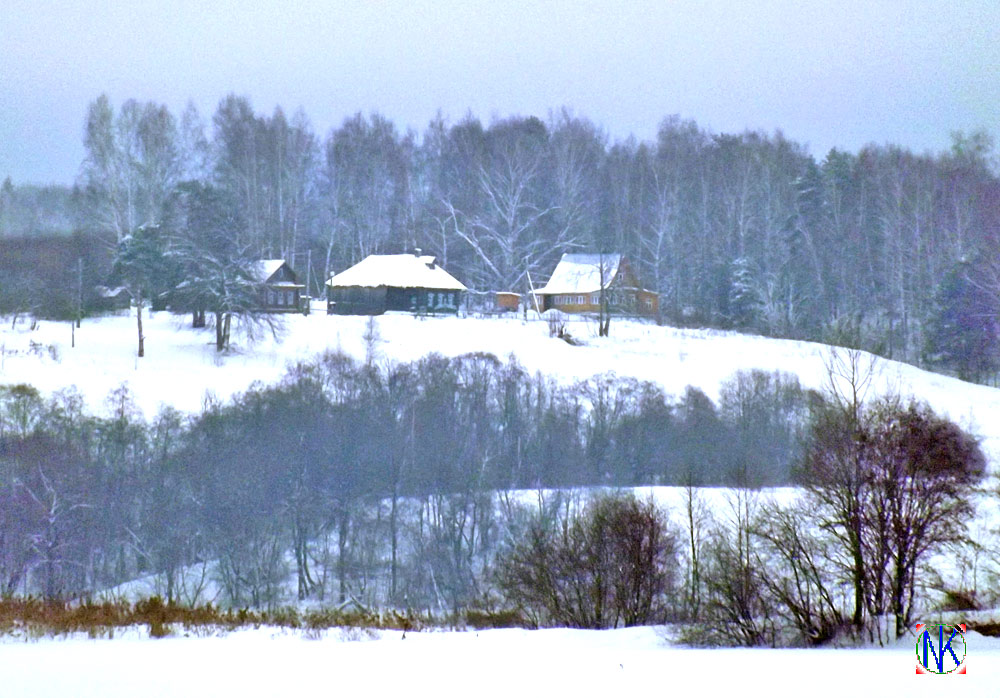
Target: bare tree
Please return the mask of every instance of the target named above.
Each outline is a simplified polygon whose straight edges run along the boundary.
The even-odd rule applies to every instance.
[[[706,536],[706,527],[711,523],[711,513],[693,483],[690,474],[684,492],[684,504],[685,526],[687,530],[687,541],[688,571],[686,602],[688,614],[691,620],[698,621],[701,611],[703,587],[702,572],[702,559]]]
[[[532,199],[529,187],[537,174],[538,156],[521,154],[512,146],[500,156],[501,164],[495,169],[480,168],[478,180],[487,202],[485,211],[480,215],[469,218],[459,213],[450,200],[444,201],[453,233],[471,247],[485,272],[483,279],[486,285],[506,289],[517,288],[535,266],[547,244],[535,232],[535,224],[552,209],[539,207]]]
[[[969,513],[971,488],[982,475],[983,457],[975,442],[957,426],[933,414],[928,408],[913,404],[904,407],[892,396],[867,405],[863,401],[872,375],[863,368],[861,353],[855,351],[829,370],[836,397],[832,405],[818,415],[804,465],[804,479],[822,526],[840,545],[839,563],[851,580],[854,598],[852,626],[859,635],[868,621],[888,612],[894,614],[896,636],[904,631],[914,609],[916,566],[928,553],[946,544],[960,542],[964,534],[963,516]]]
[[[395,243],[394,236],[400,234],[405,219],[409,180],[407,175],[409,140],[400,137],[392,123],[378,113],[366,118],[359,113],[345,121],[340,128],[331,133],[325,144],[324,182],[323,195],[325,208],[332,216],[329,244],[332,248],[335,241],[341,244],[340,254],[344,262],[354,263],[370,255],[382,252]],[[339,232],[342,239],[335,239]]]
[[[88,506],[65,493],[61,493],[57,483],[53,482],[39,465],[36,479],[32,482],[17,480],[14,484],[27,495],[37,508],[39,526],[30,534],[30,544],[37,566],[41,568],[43,598],[53,600],[70,591],[70,580],[73,576],[68,568],[80,563],[67,553],[73,548],[72,532],[74,512]]]
[[[778,640],[778,629],[774,613],[773,600],[766,592],[764,578],[768,573],[760,558],[753,534],[753,529],[759,515],[760,502],[757,493],[744,488],[738,488],[729,499],[728,520],[716,527],[707,543],[703,576],[705,587],[705,598],[702,617],[706,630],[691,638],[694,642],[707,642],[711,644],[734,644],[746,646],[774,646]]]
[[[789,627],[795,630],[802,642],[809,644],[824,644],[833,639],[847,623],[837,583],[837,570],[831,561],[835,555],[833,538],[822,534],[822,528],[816,526],[816,519],[806,506],[781,507],[769,502],[763,509],[754,526],[753,534],[766,570],[760,578],[767,594],[773,598],[775,611]]]
[[[484,138],[486,151],[474,158],[476,197],[464,196],[465,203],[446,193],[442,203],[451,233],[466,244],[473,254],[474,261],[470,266],[477,284],[487,288],[510,290],[520,288],[546,254],[564,244],[565,240],[545,239],[543,224],[557,210],[542,194],[544,177],[543,168],[548,135],[544,125],[536,119],[513,119],[494,123]],[[576,231],[564,228],[560,236],[573,236]],[[572,182],[573,174],[566,171],[567,185]]]
[[[970,497],[985,471],[985,459],[975,440],[956,425],[934,414],[927,406],[911,403],[904,407],[890,401],[881,403],[868,415],[865,444],[874,495],[868,521],[875,534],[886,540],[890,567],[883,566],[877,558],[871,567],[890,573],[886,586],[888,608],[895,617],[895,636],[900,637],[913,619],[918,565],[941,546],[964,541],[967,536],[966,523],[975,512]]]
[[[183,164],[176,121],[165,106],[128,100],[122,106],[117,116],[106,95],[102,95],[88,107],[84,143],[87,153],[81,169],[80,178],[85,197],[88,224],[97,231],[111,236],[110,243],[114,244],[141,225],[155,225],[161,223],[166,201],[182,174]]]
[[[553,525],[537,518],[528,528],[524,537],[498,559],[498,583],[508,599],[539,623],[559,623],[575,627],[600,628],[652,623],[664,619],[674,583],[671,570],[678,554],[676,533],[665,523],[663,515],[652,502],[640,502],[631,496],[611,496],[594,500],[579,514],[567,513],[565,519]]]

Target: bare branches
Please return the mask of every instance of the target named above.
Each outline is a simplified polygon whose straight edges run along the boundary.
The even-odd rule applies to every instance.
[[[555,210],[552,206],[542,208],[536,202],[535,182],[540,164],[540,153],[527,151],[515,142],[501,148],[489,165],[479,165],[477,181],[486,206],[471,215],[457,210],[450,198],[442,201],[455,234],[470,246],[479,261],[487,271],[486,283],[502,290],[519,288],[526,275],[537,265],[543,251],[552,246],[537,230],[539,222]]]
[[[856,422],[860,417],[862,408],[875,380],[880,374],[879,360],[877,356],[861,350],[830,347],[824,362],[826,373],[826,388],[834,403],[852,417]]]
[[[81,177],[86,196],[88,223],[94,230],[113,236],[107,242],[114,245],[137,227],[146,224],[155,225],[161,221],[167,199],[181,176],[183,164],[176,121],[165,106],[128,100],[122,105],[117,117],[107,97],[103,95],[89,105],[86,123],[84,144],[87,150]]]

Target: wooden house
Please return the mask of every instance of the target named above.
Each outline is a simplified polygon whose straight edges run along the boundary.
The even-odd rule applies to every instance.
[[[658,294],[642,287],[627,258],[619,254],[567,254],[563,255],[545,286],[534,291],[535,304],[540,313],[554,308],[569,313],[599,313],[602,300],[602,289],[610,311],[614,314],[653,317],[658,315]]]
[[[436,263],[436,257],[423,255],[417,250],[415,254],[370,255],[357,264],[333,276],[327,282],[327,314],[379,315],[387,311],[403,311],[428,314],[457,313],[466,287]]]
[[[299,281],[297,276],[288,263],[280,259],[257,261],[254,268],[254,281],[261,285],[261,305],[268,312],[301,312],[304,287]]]

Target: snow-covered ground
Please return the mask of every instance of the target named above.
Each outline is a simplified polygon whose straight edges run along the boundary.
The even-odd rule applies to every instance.
[[[969,633],[967,677],[915,676],[914,640],[903,640],[891,648],[799,650],[690,649],[676,646],[662,629],[426,632],[408,634],[334,629],[321,634],[262,628],[209,637],[183,637],[183,629],[163,640],[148,640],[144,628],[118,633],[114,640],[79,637],[33,640],[0,638],[0,696],[74,697],[353,695],[648,695],[673,694],[704,695],[935,695],[953,688],[975,695],[995,695],[1000,681],[1000,640]],[[48,394],[67,387],[78,388],[92,410],[103,411],[107,393],[125,382],[149,418],[164,404],[192,413],[200,409],[207,394],[226,399],[257,381],[273,383],[293,364],[327,350],[340,350],[359,359],[366,355],[364,317],[288,316],[280,342],[269,337],[251,346],[237,338],[237,352],[217,356],[211,333],[190,330],[187,318],[160,312],[145,319],[146,358],[135,358],[135,318],[120,316],[85,321],[71,349],[69,324],[44,322],[33,332],[24,321],[12,330],[9,319],[0,326],[0,384],[28,382]],[[795,373],[806,387],[824,388],[828,349],[822,345],[703,330],[682,330],[629,321],[614,321],[610,338],[596,338],[596,328],[585,320],[571,322],[568,329],[586,345],[575,347],[549,337],[547,323],[516,318],[420,318],[392,314],[377,318],[379,361],[409,361],[433,352],[451,356],[486,351],[503,358],[513,355],[526,368],[568,383],[607,371],[656,383],[675,396],[692,384],[716,400],[720,384],[741,368]],[[969,384],[894,362],[880,361],[873,394],[892,389],[918,397],[980,436],[996,471],[1000,453],[1000,390]],[[653,497],[679,512],[683,494],[676,488],[655,488]],[[702,492],[713,511],[726,510],[726,489]],[[795,496],[791,490],[777,490],[778,499]]]
[[[0,695],[15,697],[125,698],[169,696],[216,697],[373,695],[377,696],[791,696],[935,696],[947,692],[975,696],[995,696],[1000,680],[1000,639],[967,633],[966,676],[916,676],[915,636],[888,648],[795,650],[681,648],[665,639],[663,629],[647,627],[606,631],[555,629],[406,633],[330,629],[321,634],[265,628],[211,637],[170,637],[160,640],[145,639],[145,630],[132,630],[113,640],[76,638],[22,642],[0,641]]]
[[[135,317],[117,316],[88,320],[76,332],[76,347],[72,349],[70,324],[44,321],[32,332],[24,320],[12,331],[9,321],[0,324],[0,384],[27,382],[47,393],[71,386],[77,387],[94,410],[102,411],[107,393],[125,382],[149,418],[164,404],[189,412],[199,411],[207,393],[224,400],[255,382],[277,382],[289,365],[327,350],[339,350],[363,360],[367,318],[317,314],[285,316],[283,334],[277,341],[269,335],[252,346],[236,336],[236,352],[220,356],[214,350],[214,333],[189,329],[189,317],[160,312],[145,317],[146,357],[137,359]],[[513,355],[526,369],[569,382],[609,371],[662,385],[667,393],[678,396],[691,384],[717,400],[720,384],[739,369],[783,370],[797,375],[804,386],[819,389],[826,387],[829,348],[822,344],[759,337],[712,330],[685,330],[632,321],[614,320],[609,338],[596,337],[596,324],[584,319],[571,320],[567,328],[586,345],[576,347],[549,336],[545,321],[524,322],[519,318],[420,318],[405,314],[388,314],[376,319],[380,339],[375,346],[379,361],[410,361],[435,352],[451,357],[470,352],[490,352],[503,359]],[[878,360],[872,395],[892,390],[921,399],[983,439],[983,445],[993,464],[1000,460],[1000,389],[971,384],[893,361]]]

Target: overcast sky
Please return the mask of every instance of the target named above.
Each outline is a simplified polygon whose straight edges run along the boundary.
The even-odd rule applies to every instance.
[[[563,105],[605,128],[612,138],[652,139],[663,116],[677,114],[715,132],[780,129],[820,158],[832,147],[856,151],[867,143],[897,143],[919,152],[947,149],[952,131],[985,128],[1000,137],[1000,2],[996,0],[862,1],[593,2],[588,0],[541,2],[406,0],[398,2],[267,1],[0,0],[0,179],[9,175],[16,183],[73,182],[83,157],[82,134],[85,107],[103,91],[117,107],[128,98],[166,103],[177,116],[192,99],[208,123],[221,97],[230,92],[248,96],[258,112],[269,113],[279,104],[289,115],[302,106],[321,137],[355,111],[380,111],[401,127],[421,131],[439,109],[452,124],[470,111],[484,120],[513,114],[546,116]]]

